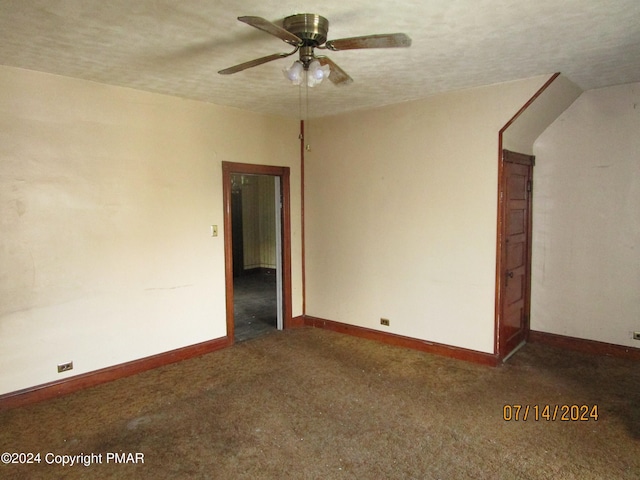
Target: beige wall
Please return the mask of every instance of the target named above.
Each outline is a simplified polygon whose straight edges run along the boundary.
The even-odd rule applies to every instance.
[[[529,155],[533,155],[533,146],[535,141],[545,129],[555,121],[561,113],[567,109],[581,94],[582,90],[565,76],[559,74],[536,98],[503,133],[503,148],[512,151]]]
[[[527,80],[444,94],[423,100],[309,122],[307,139],[311,149],[305,156],[305,205],[307,314],[322,318],[480,351],[493,353],[497,196],[498,132],[550,77],[544,76]],[[390,318],[390,327],[380,326],[380,317]]]
[[[298,121],[269,117],[213,105],[12,68],[0,67],[0,310],[0,394],[67,377],[226,335],[221,161],[244,162],[291,166],[293,261],[293,315],[301,315],[300,187]],[[73,360],[74,371],[57,374],[56,364]],[[210,237],[210,224],[219,226],[219,238]]]
[[[640,83],[586,91],[535,141],[536,166],[534,170],[533,223],[533,259],[531,327],[536,330],[640,348],[640,342],[632,340],[632,331],[640,331]]]

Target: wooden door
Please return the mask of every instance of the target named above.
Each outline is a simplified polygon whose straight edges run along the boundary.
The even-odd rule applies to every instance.
[[[501,196],[501,239],[498,273],[498,296],[499,300],[498,313],[498,353],[501,359],[505,359],[528,339],[529,327],[531,260],[531,213],[532,177],[534,157],[505,150],[502,159]]]

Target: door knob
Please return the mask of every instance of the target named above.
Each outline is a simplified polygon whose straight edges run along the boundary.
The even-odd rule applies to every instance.
[[[510,277],[511,278],[513,278],[514,274],[513,271],[507,271],[506,273],[505,286],[508,286]]]

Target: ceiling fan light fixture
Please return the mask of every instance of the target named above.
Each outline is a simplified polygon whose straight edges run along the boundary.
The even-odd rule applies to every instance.
[[[307,86],[312,87],[318,85],[326,78],[330,75],[330,69],[329,65],[322,65],[317,59],[313,59],[305,68],[305,64],[299,60],[294,61],[292,65],[287,69],[283,69],[284,76],[294,85],[298,85],[302,84],[306,77]]]
[[[304,67],[301,61],[297,60],[288,69],[284,69],[283,72],[284,76],[294,85],[301,85],[304,75]]]
[[[318,60],[314,59],[309,64],[307,68],[307,83],[310,88],[321,83],[323,79],[327,78],[330,74],[330,69],[329,65],[322,66]]]

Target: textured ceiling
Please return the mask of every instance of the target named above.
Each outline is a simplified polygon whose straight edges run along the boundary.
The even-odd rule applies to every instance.
[[[322,2],[239,0],[0,0],[0,64],[91,80],[278,115],[299,117],[299,97],[305,93],[287,83],[280,71],[290,65],[294,57],[279,60],[228,76],[217,75],[218,70],[255,58],[291,50],[285,42],[236,20],[237,15],[259,15],[276,23],[293,13],[317,13],[330,19],[329,39],[379,33],[405,32],[414,40],[411,48],[329,52],[329,57],[352,76],[355,83],[338,87],[328,82],[309,90],[308,112],[303,110],[303,117],[316,117],[411,100],[446,91],[513,80],[560,71],[583,89],[640,81],[640,1],[636,0],[408,0],[400,2],[368,0],[326,0]]]

